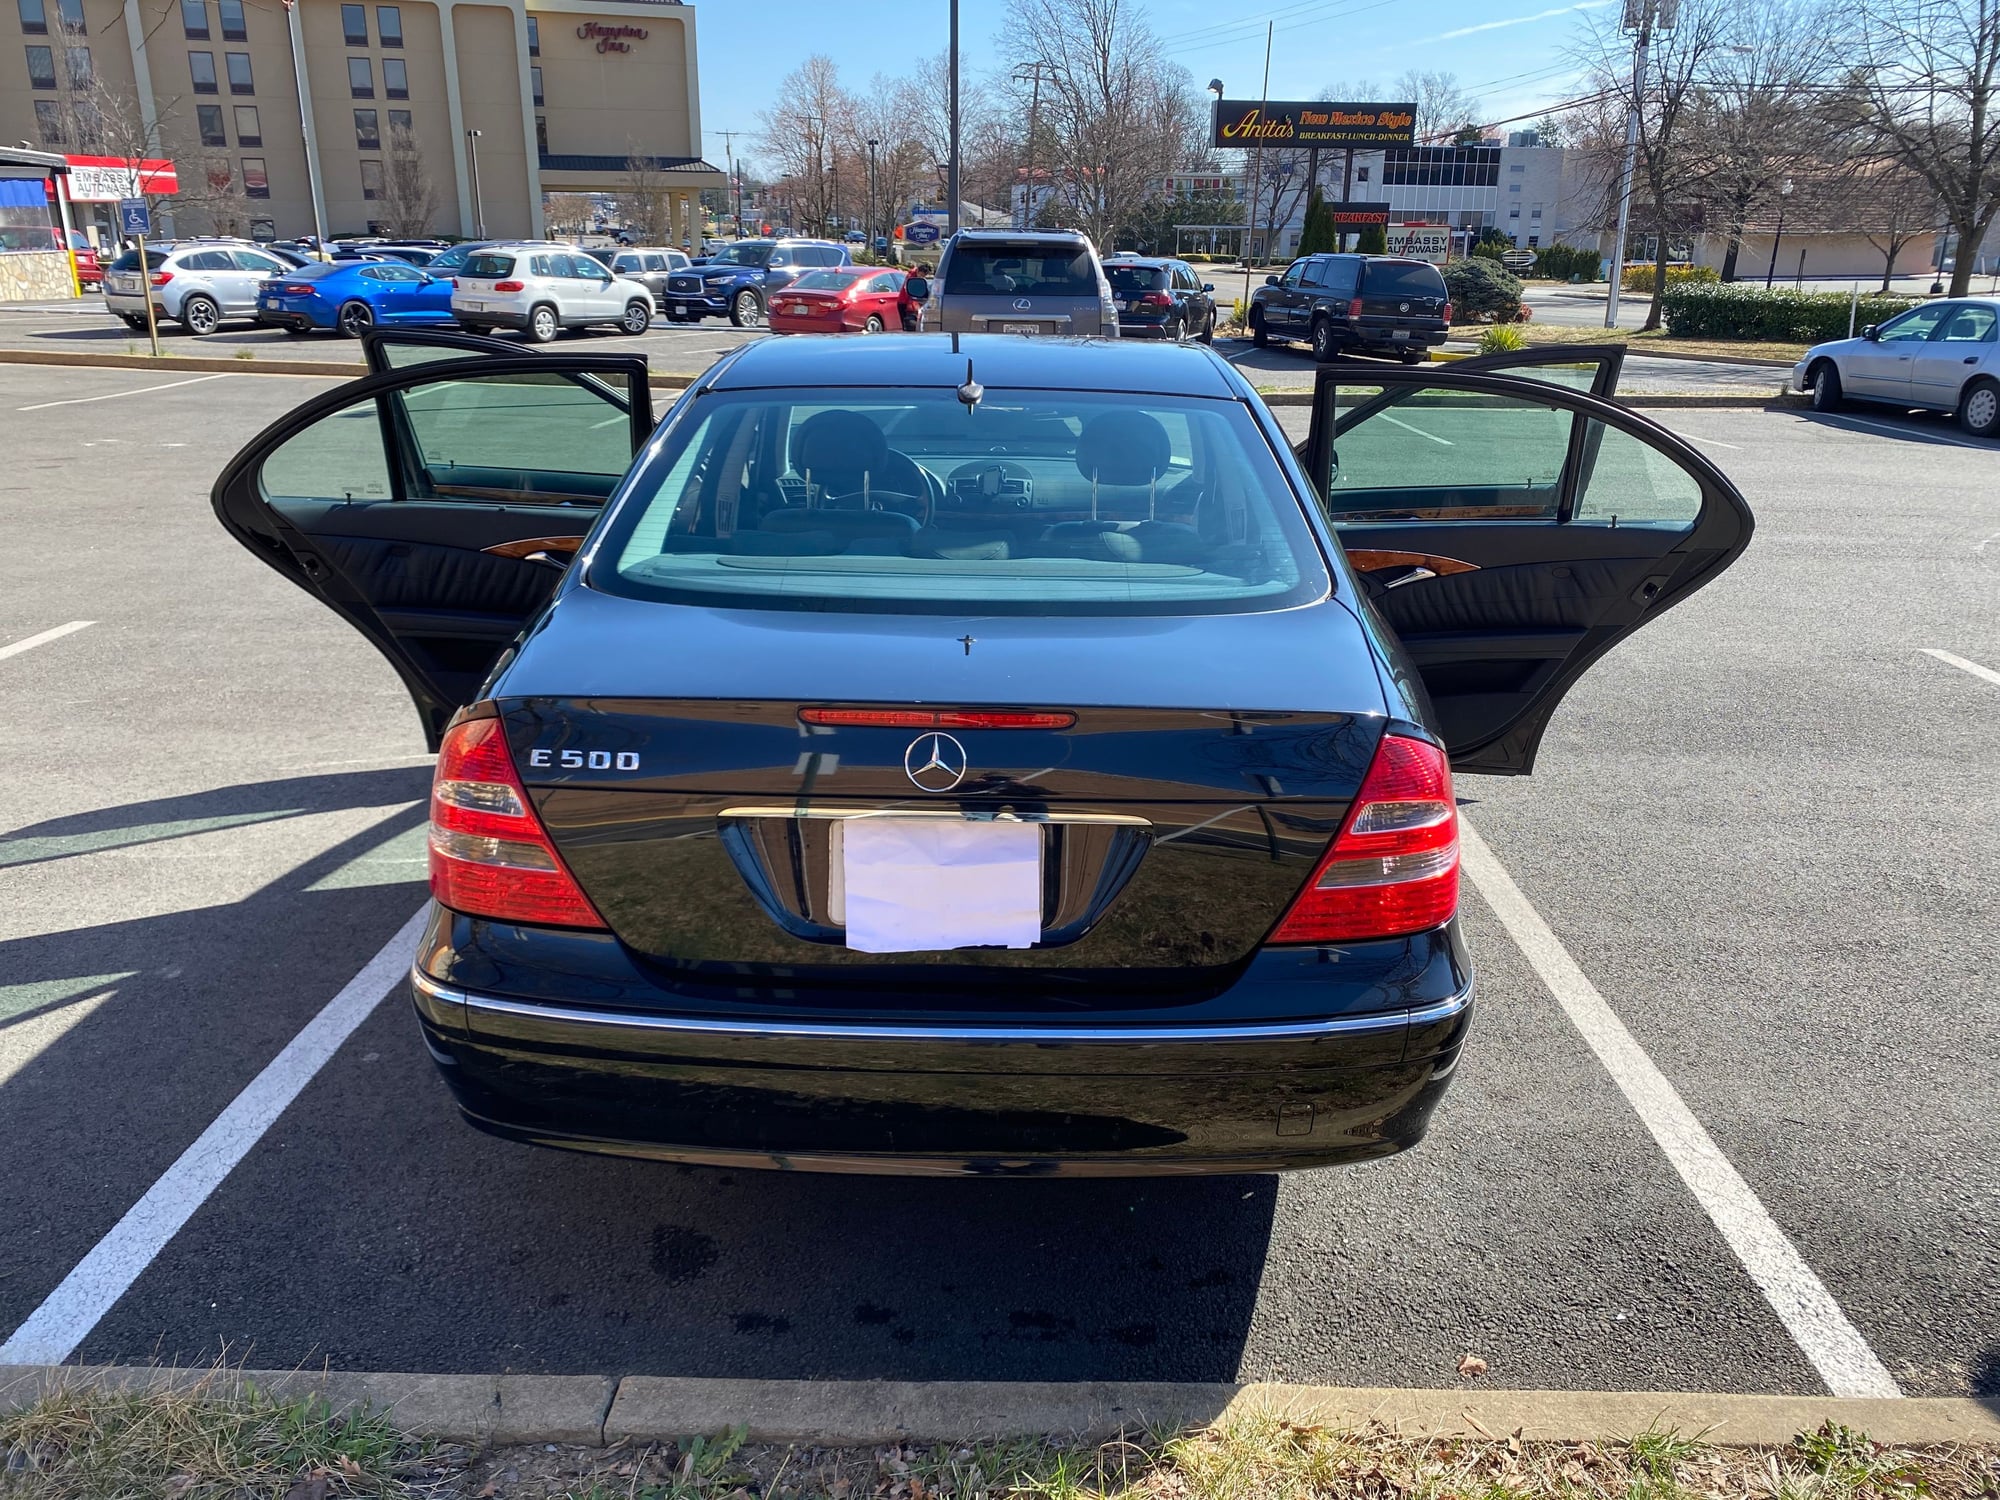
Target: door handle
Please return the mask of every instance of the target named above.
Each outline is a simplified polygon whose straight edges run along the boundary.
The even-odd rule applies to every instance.
[[[1963,358],[1962,363],[1968,365],[1973,365],[1979,363],[1981,356],[1971,356]]]

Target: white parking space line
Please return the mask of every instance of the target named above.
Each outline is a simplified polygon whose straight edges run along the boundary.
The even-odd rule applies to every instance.
[[[38,403],[19,407],[16,411],[29,412],[76,404],[83,404],[169,390],[194,384],[231,377],[235,372],[222,372],[159,385],[91,396]]]
[[[1709,1216],[1785,1327],[1834,1396],[1901,1397],[1900,1387],[1727,1157],[1545,923],[1480,836],[1460,820],[1464,868],[1485,901],[1623,1093],[1701,1207]]]
[[[1988,444],[1969,441],[1914,425],[1898,426],[1842,414],[1820,413],[1822,420],[1846,426],[1850,424],[1899,437],[1922,437],[1945,445],[1983,449],[1990,448]]]
[[[1440,438],[1395,417],[1384,413],[1381,419],[1385,421],[1442,446],[1455,446],[1451,441]]]
[[[85,629],[97,622],[78,619],[5,646],[0,646],[0,659],[11,657]]]
[[[1734,451],[1743,451],[1742,445],[1730,443],[1683,431],[1679,431],[1678,435],[1692,442],[1709,446],[1717,447]]]
[[[1996,671],[1946,651],[1935,648],[1920,648],[1923,653],[2000,687],[2000,671]]]
[[[418,910],[368,963],[231,1102],[0,1347],[0,1364],[59,1363],[67,1359],[355,1030],[366,1020],[411,964],[428,909]]]

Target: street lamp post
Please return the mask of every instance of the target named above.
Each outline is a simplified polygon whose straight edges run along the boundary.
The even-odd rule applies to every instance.
[[[481,129],[468,128],[465,132],[468,145],[472,193],[474,201],[474,238],[482,240],[486,238],[486,228],[483,215],[483,200],[478,166],[477,143],[482,134]]]
[[[867,228],[868,242],[866,248],[872,254],[875,240],[878,230],[876,179],[876,151],[880,141],[876,139],[868,139],[866,143],[868,154],[868,211]]]
[[[960,227],[961,116],[960,89],[960,29],[959,0],[949,0],[948,115],[949,144],[947,180],[947,236],[955,236]]]
[[[1773,283],[1779,248],[1782,237],[1786,202],[1795,189],[1793,179],[1786,178],[1779,190],[1780,201],[1778,217],[1774,235],[1769,266],[1767,270],[1766,289],[1770,289]]]

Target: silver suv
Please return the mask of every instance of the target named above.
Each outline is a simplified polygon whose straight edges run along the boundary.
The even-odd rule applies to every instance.
[[[1118,337],[1119,321],[1111,289],[1094,245],[1082,234],[1069,231],[962,231],[947,243],[940,261],[924,326],[948,333],[975,332]]]
[[[245,240],[201,239],[166,242],[147,246],[147,266],[142,270],[136,248],[121,253],[106,270],[103,288],[105,308],[135,331],[145,329],[147,296],[151,297],[156,321],[178,321],[188,333],[201,337],[215,332],[225,320],[252,321],[255,316],[259,284],[267,278],[287,273],[289,265]]]

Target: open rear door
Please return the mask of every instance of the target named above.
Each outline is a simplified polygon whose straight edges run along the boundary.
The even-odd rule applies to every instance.
[[[1441,369],[1349,361],[1320,371],[1306,462],[1327,514],[1369,599],[1422,678],[1457,770],[1528,774],[1548,720],[1570,686],[1612,646],[1719,574],[1747,546],[1754,520],[1740,493],[1710,461],[1663,427],[1545,372],[1495,374],[1463,362]]]
[[[225,528],[257,556],[321,600],[367,638],[395,665],[419,710],[433,749],[454,709],[473,699],[501,654],[537,614],[653,427],[646,360],[626,355],[523,354],[459,358],[368,376],[308,402],[265,430],[233,459],[214,486],[211,503]]]

